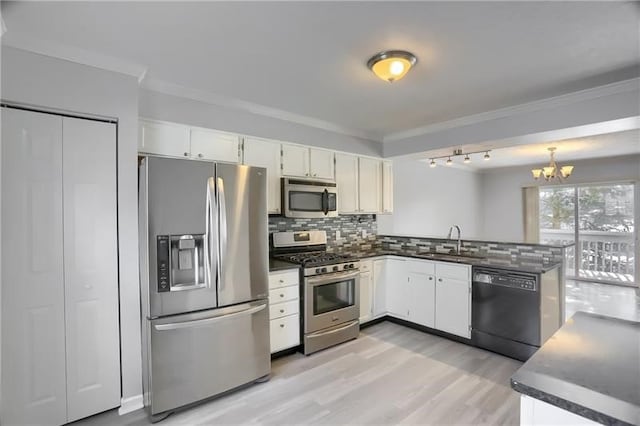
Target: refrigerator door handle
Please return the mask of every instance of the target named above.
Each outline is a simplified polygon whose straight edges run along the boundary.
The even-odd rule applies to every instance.
[[[206,214],[204,250],[205,254],[204,264],[205,268],[205,287],[212,288],[212,274],[213,262],[218,259],[218,246],[217,242],[218,230],[216,225],[217,223],[217,214],[215,206],[215,181],[213,177],[210,177],[207,182],[206,201]],[[219,269],[219,263],[216,267],[217,272]]]
[[[203,326],[230,319],[237,317],[251,315],[261,311],[268,307],[266,303],[257,306],[251,307],[238,311],[226,314],[222,314],[214,317],[196,320],[163,324],[158,324],[154,326],[156,330],[161,331],[173,330]]]
[[[224,180],[220,177],[218,177],[216,187],[217,191],[218,215],[219,237],[218,262],[218,287],[220,291],[224,287],[224,283],[221,269],[226,257],[227,245],[227,224],[226,205],[224,185]]]

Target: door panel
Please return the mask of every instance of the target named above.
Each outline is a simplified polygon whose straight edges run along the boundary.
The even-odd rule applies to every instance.
[[[360,321],[368,320],[371,316],[372,312],[372,304],[373,288],[372,277],[371,272],[360,272]]]
[[[333,180],[335,179],[334,166],[334,152],[326,150],[310,148],[309,150],[310,160],[310,176],[318,179]]]
[[[228,162],[235,163],[239,163],[239,137],[236,135],[202,129],[191,129],[191,138],[190,151],[193,158]]]
[[[149,267],[149,294],[150,316],[154,317],[215,307],[217,302],[215,285],[182,291],[158,292],[158,248],[157,236],[162,235],[201,235],[205,233],[208,179],[214,176],[214,163],[202,161],[148,157],[146,167],[148,223]],[[214,275],[217,267],[214,256],[212,267]]]
[[[435,287],[434,276],[419,272],[409,272],[410,295],[409,302],[409,316],[411,321],[425,326],[433,328],[435,323]]]
[[[267,297],[268,287],[268,236],[266,186],[266,170],[262,168],[221,164],[216,164],[217,195],[220,212],[220,278],[218,286],[218,306],[224,306]]]
[[[382,204],[381,193],[381,160],[366,158],[359,158],[359,206],[360,212],[369,213],[377,213],[381,211]]]
[[[120,352],[119,347],[116,195],[116,124],[70,118],[63,118],[64,261],[66,321],[67,402],[69,422],[116,407],[120,405]]]
[[[140,152],[164,155],[178,157],[185,157],[189,156],[189,127],[175,124],[164,123],[141,120],[139,122],[139,142],[138,151]]]
[[[309,177],[309,148],[301,146],[285,144],[282,144],[282,174],[286,176]]]
[[[151,321],[151,387],[151,409],[153,415],[229,390],[270,373],[270,346],[267,301],[248,304],[161,319]]]
[[[336,154],[336,180],[338,192],[339,206],[340,213],[356,213],[359,207],[358,204],[358,157],[346,154]]]
[[[470,282],[438,277],[436,288],[436,299],[435,328],[453,334],[466,338],[470,338]]]
[[[388,312],[396,316],[406,318],[408,314],[410,293],[410,289],[408,283],[407,266],[407,262],[403,260],[392,259],[388,259],[386,267],[387,271],[386,290],[386,304]]]
[[[250,138],[244,138],[244,156],[243,163],[250,166],[264,167],[267,169],[268,193],[268,213],[281,213],[281,171],[280,164],[281,160],[280,143]]]
[[[393,166],[391,161],[383,161],[382,174],[382,213],[393,213]]]
[[[62,119],[54,115],[2,108],[2,319],[2,402],[0,423],[5,424],[62,424],[67,422],[66,414],[63,258],[62,173]]]

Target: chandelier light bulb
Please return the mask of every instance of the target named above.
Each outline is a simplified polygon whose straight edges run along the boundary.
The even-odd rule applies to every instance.
[[[463,161],[466,165],[467,164],[471,163],[471,160],[468,154],[467,154],[464,159]]]
[[[448,166],[451,166],[452,164],[452,162],[451,157],[449,157],[446,162],[447,167]]]
[[[486,161],[490,159],[490,156],[488,150],[483,157],[484,160]]]
[[[436,167],[436,163],[434,159],[431,159],[429,165],[431,168],[435,168]]]

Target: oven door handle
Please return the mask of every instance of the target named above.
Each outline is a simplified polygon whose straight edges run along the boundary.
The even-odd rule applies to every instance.
[[[347,273],[341,272],[324,275],[314,277],[310,277],[306,278],[306,283],[313,286],[316,285],[320,285],[337,281],[350,279],[358,277],[361,271],[357,270]]]

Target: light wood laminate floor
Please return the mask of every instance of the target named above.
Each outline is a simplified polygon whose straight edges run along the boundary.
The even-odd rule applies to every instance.
[[[239,424],[318,424],[331,425],[354,424],[492,424],[519,424],[519,395],[509,387],[509,377],[521,366],[520,362],[489,352],[388,322],[383,322],[363,330],[358,339],[306,357],[301,354],[295,354],[275,360],[272,365],[272,376],[270,382],[255,385],[175,414],[158,424],[159,426],[180,425]],[[77,422],[83,425],[103,425],[107,424],[140,425],[150,424],[142,410],[121,417],[114,410]]]

